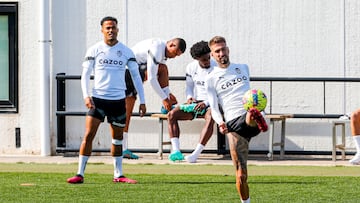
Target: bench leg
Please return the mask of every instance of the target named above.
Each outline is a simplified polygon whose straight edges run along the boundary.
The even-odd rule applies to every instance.
[[[274,122],[271,118],[270,121],[270,125],[269,140],[269,151],[267,155],[269,160],[273,160],[273,149],[274,133]]]
[[[335,161],[336,161],[336,155],[337,149],[340,149],[341,151],[341,159],[344,160],[346,159],[346,136],[345,127],[346,127],[345,123],[340,123],[334,122],[332,128],[332,140],[333,144],[332,149],[332,160]],[[337,141],[337,126],[340,126],[341,128],[341,143],[338,144]]]
[[[336,144],[337,146],[336,139],[336,124],[333,124],[332,129],[332,145],[333,143],[332,150],[332,161],[336,161]]]
[[[346,157],[345,152],[346,141],[345,140],[346,135],[345,134],[345,124],[343,124],[341,125],[342,129],[342,142],[343,148],[340,150],[342,150],[341,152],[342,156],[342,160],[345,160]]]
[[[281,122],[281,135],[280,150],[280,159],[284,159],[285,151],[285,134],[286,128],[285,130],[286,126],[285,119],[282,119]]]
[[[159,147],[158,151],[159,159],[161,159],[162,161],[163,157],[163,119],[159,118]]]

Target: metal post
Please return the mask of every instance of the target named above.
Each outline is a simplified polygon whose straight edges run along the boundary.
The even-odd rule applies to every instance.
[[[57,147],[66,147],[66,127],[65,116],[63,115],[57,115]],[[65,79],[56,77],[57,81],[57,111],[64,111],[66,110],[65,101],[65,94],[66,96],[65,87]],[[58,73],[57,76],[63,76],[66,74],[64,73]]]

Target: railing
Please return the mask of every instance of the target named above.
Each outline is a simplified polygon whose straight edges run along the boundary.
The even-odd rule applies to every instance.
[[[251,82],[269,82],[269,87],[270,91],[268,94],[269,102],[270,114],[276,114],[277,112],[272,112],[272,104],[273,82],[321,82],[323,86],[323,113],[314,114],[306,114],[296,113],[292,112],[294,118],[338,118],[344,114],[343,112],[336,114],[326,114],[326,84],[333,82],[360,82],[360,78],[310,78],[288,77],[251,77]],[[56,113],[57,119],[57,151],[63,152],[66,151],[66,116],[85,116],[87,112],[67,112],[66,109],[65,99],[66,87],[65,89],[66,80],[80,80],[82,76],[76,75],[67,75],[64,73],[59,73],[56,75],[57,85],[57,109]],[[218,141],[217,145],[219,154],[223,154],[226,146],[224,136],[220,136],[218,132]],[[173,81],[185,81],[185,77],[181,76],[170,76],[169,79]],[[140,116],[136,113],[133,113],[134,116]],[[149,116],[153,113],[147,113],[146,116]]]

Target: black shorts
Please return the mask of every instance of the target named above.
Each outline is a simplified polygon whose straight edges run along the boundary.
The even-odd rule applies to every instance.
[[[246,113],[239,117],[227,122],[226,124],[229,132],[235,132],[249,141],[250,141],[251,138],[257,136],[260,132],[259,128],[257,126],[253,127],[250,126],[246,124]]]
[[[125,77],[126,89],[125,93],[127,97],[130,96],[135,96],[136,98],[137,93],[136,89],[133,83],[130,72],[127,68],[125,72]],[[139,69],[140,75],[143,82],[144,82],[145,78],[145,74],[146,68],[145,70],[141,69]]]
[[[125,127],[126,121],[126,112],[125,99],[117,100],[108,100],[92,97],[95,107],[95,109],[90,109],[86,115],[94,117],[102,121],[103,123],[106,116],[107,118],[108,123],[109,123],[119,127]]]

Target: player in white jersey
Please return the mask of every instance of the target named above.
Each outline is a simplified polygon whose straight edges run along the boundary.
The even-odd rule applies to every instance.
[[[163,68],[159,69],[159,65],[163,64],[165,65],[168,58],[174,58],[184,53],[186,48],[186,42],[181,38],[176,38],[166,41],[155,38],[151,38],[139,42],[131,48],[135,55],[143,82],[149,80],[152,87],[161,99],[166,110],[165,112],[170,110],[172,105],[176,103],[176,97],[171,92],[167,84],[164,88],[160,83],[164,84],[168,83],[167,68]],[[130,77],[130,75],[127,71],[126,76],[126,86],[127,84],[126,97],[127,114],[126,125],[124,131],[123,150],[124,148],[124,157],[131,159],[136,159],[140,158],[128,149],[128,129],[129,127],[134,104],[136,100],[137,93]],[[167,76],[164,78],[161,76]]]
[[[208,108],[207,93],[205,87],[205,79],[207,76],[213,69],[216,64],[216,62],[210,59],[210,49],[207,42],[201,41],[194,44],[190,49],[190,53],[194,61],[188,64],[186,68],[186,92],[187,104],[194,104],[194,108],[188,112],[181,109],[181,105],[176,107],[168,113],[168,129],[172,147],[172,152],[169,156],[169,160],[174,161],[183,160],[184,157],[180,150],[180,143],[179,139],[180,135],[180,131],[178,121],[181,120],[192,120],[196,116],[205,118],[205,123],[200,134],[200,140],[192,154],[185,157],[186,161],[190,163],[195,163],[198,157],[204,148],[213,133],[214,122],[211,116],[210,108]],[[205,114],[197,115],[201,111],[207,112]]]
[[[206,83],[208,94],[210,107],[212,111],[213,118],[219,126],[219,131],[222,133],[227,135],[229,144],[230,152],[236,172],[236,187],[242,202],[250,202],[249,189],[247,181],[247,163],[249,147],[249,142],[251,138],[257,135],[262,131],[267,131],[267,125],[263,116],[257,109],[253,108],[247,112],[244,108],[242,102],[242,98],[245,92],[250,89],[250,78],[248,66],[245,64],[238,64],[230,63],[229,56],[229,48],[227,47],[225,37],[215,36],[209,42],[209,46],[211,50],[211,55],[216,61],[218,65],[208,76]],[[223,114],[220,111],[219,106],[222,108]]]
[[[175,38],[166,42],[159,39],[148,39],[137,43],[132,49],[135,55],[136,60],[139,65],[144,66],[146,63],[146,77],[152,87],[157,94],[161,99],[164,106],[167,111],[171,110],[170,91],[169,87],[161,87],[158,78],[158,64],[166,64],[167,58],[174,58],[181,55],[185,52],[186,46],[185,40],[181,38]]]
[[[83,69],[81,77],[81,84],[84,101],[86,106],[89,110],[86,117],[86,128],[84,137],[80,147],[78,171],[76,176],[67,179],[67,183],[83,183],[84,179],[84,173],[86,165],[92,151],[92,142],[99,126],[107,116],[107,121],[110,125],[112,140],[111,151],[114,161],[114,175],[113,182],[135,183],[138,181],[127,178],[123,175],[122,162],[122,149],[123,129],[125,125],[126,116],[125,97],[125,70],[127,65],[129,70],[137,91],[140,97],[139,113],[142,117],[146,112],[144,92],[137,64],[133,52],[127,47],[117,40],[118,29],[117,24],[117,19],[109,16],[101,19],[101,30],[105,39],[97,43],[88,49],[86,53],[85,60],[82,65]],[[90,76],[93,71],[94,75],[94,86],[90,94]]]

